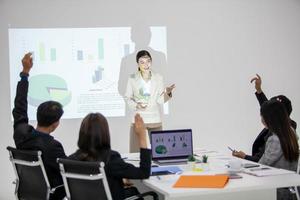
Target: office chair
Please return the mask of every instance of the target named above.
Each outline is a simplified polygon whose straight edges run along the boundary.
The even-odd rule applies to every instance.
[[[42,154],[41,151],[21,150],[8,146],[7,149],[9,152],[9,156],[11,163],[12,163],[16,178],[15,184],[16,184],[15,192],[15,196],[17,200],[24,200],[22,199],[31,200],[47,200],[50,198],[50,194],[54,193],[57,188],[62,186],[62,185],[51,189],[47,175],[41,157]]]
[[[66,193],[66,197],[68,200],[72,199],[73,200],[103,200],[107,199],[108,200],[112,200],[111,192],[110,191],[104,168],[104,162],[96,162],[78,161],[66,159],[59,158],[57,161],[59,164],[65,188]],[[142,194],[132,196],[125,200],[133,200],[141,198],[141,197],[150,196],[155,200],[158,200],[158,195],[154,192],[150,191]]]

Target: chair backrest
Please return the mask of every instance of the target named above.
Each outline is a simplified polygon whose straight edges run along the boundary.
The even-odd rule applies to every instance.
[[[58,158],[58,162],[60,167],[61,174],[63,178],[64,185],[66,193],[68,199],[77,200],[106,200],[104,199],[110,200],[112,199],[108,183],[104,169],[104,162],[94,162],[78,161]]]
[[[13,166],[16,177],[16,188],[15,193],[16,199],[44,200],[48,200],[50,195],[50,190],[51,190],[49,182],[46,173],[41,156],[42,155],[41,151],[24,150],[20,150],[12,147],[6,147],[9,152],[9,157],[11,162]]]

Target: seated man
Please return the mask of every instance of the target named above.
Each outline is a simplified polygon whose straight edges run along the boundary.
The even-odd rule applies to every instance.
[[[246,154],[242,151],[233,151],[232,155],[237,157],[256,162],[258,162],[264,153],[265,149],[265,145],[268,138],[272,135],[267,128],[264,128],[258,135],[255,140],[252,146],[252,155],[248,155]],[[251,84],[254,80],[256,90],[255,94],[259,102],[260,106],[265,102],[269,100],[267,98],[265,95],[262,90],[261,86],[262,82],[261,78],[257,73],[256,77],[255,77],[251,79]],[[275,99],[282,103],[285,108],[287,112],[288,116],[290,116],[292,109],[291,101],[285,96],[283,95],[279,95],[271,98],[271,99]],[[295,121],[291,120],[290,119],[291,127],[296,130],[297,124]]]
[[[42,151],[42,158],[49,181],[52,188],[63,184],[63,183],[58,164],[56,163],[57,158],[66,158],[66,156],[63,147],[60,142],[54,139],[50,134],[58,127],[60,119],[63,113],[62,105],[58,102],[50,101],[45,102],[39,105],[37,112],[37,127],[35,128],[28,124],[27,104],[28,84],[29,86],[28,78],[30,70],[33,65],[31,54],[27,53],[22,60],[23,69],[20,74],[21,80],[18,82],[13,112],[14,124],[14,140],[17,148],[27,150],[38,150]],[[49,198],[53,200],[61,200],[65,195],[64,187],[61,187]]]

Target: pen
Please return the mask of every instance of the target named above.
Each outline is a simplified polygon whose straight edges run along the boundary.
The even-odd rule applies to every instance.
[[[233,152],[235,151],[235,150],[228,146],[228,149]]]

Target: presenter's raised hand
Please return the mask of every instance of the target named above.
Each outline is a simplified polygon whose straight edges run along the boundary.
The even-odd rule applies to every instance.
[[[135,117],[135,121],[134,125],[135,133],[137,136],[139,141],[140,147],[141,148],[147,148],[147,139],[146,130],[143,119],[142,118],[139,114],[136,114]]]
[[[175,87],[175,84],[170,85],[172,86],[166,87],[166,92],[170,97],[172,94],[172,92]]]
[[[29,74],[30,71],[33,65],[32,56],[31,58],[32,54],[33,53],[28,53],[26,54],[25,54],[22,60],[23,69],[22,72],[28,74]]]
[[[257,74],[256,73],[256,77],[252,78],[250,82],[252,83],[254,80],[255,84],[255,88],[257,93],[262,93],[262,89],[261,88],[262,82],[261,77]]]

